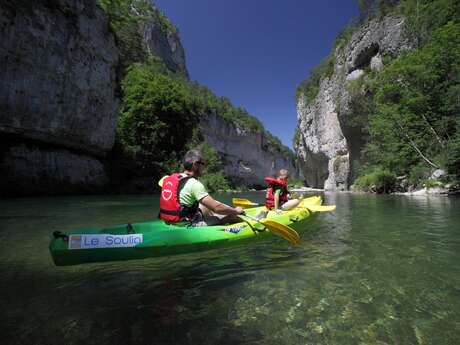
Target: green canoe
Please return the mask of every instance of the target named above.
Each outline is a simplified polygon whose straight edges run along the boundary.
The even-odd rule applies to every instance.
[[[162,219],[146,222],[120,225],[108,228],[84,228],[63,233],[58,231],[54,232],[49,248],[55,265],[73,265],[85,263],[123,260],[140,259],[201,251],[225,247],[250,241],[259,240],[273,234],[261,224],[254,221],[250,221],[227,225],[199,227],[190,227],[187,223],[166,224]],[[298,208],[278,214],[270,211],[266,218],[291,227],[297,230],[305,228],[306,221],[311,213],[307,206],[321,205],[321,197],[316,196],[303,199]],[[266,209],[262,207],[256,207],[245,210],[248,215],[255,216]]]

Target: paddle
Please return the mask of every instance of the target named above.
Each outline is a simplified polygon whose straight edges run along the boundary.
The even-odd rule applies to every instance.
[[[337,207],[334,205],[306,205],[300,206],[300,205],[296,207],[302,208],[306,208],[312,211],[319,212],[325,212],[334,210]],[[263,205],[255,203],[247,199],[239,198],[233,198],[232,201],[235,206],[238,206],[244,208],[259,206],[263,206]]]
[[[255,203],[254,203],[247,199],[237,198],[233,198],[232,201],[233,204],[240,207],[245,208],[256,206],[262,206],[262,205]]]
[[[166,175],[162,177],[158,182],[158,186],[162,187],[163,186],[163,182],[165,178],[169,177],[169,175]]]
[[[294,245],[298,245],[300,242],[300,236],[295,230],[288,226],[277,222],[272,220],[265,219],[259,220],[256,218],[248,215],[244,213],[244,214],[238,216],[242,217],[247,218],[264,226],[272,232],[277,235],[282,237],[290,242]]]

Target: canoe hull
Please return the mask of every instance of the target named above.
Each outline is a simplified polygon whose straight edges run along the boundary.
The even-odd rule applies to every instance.
[[[260,224],[253,222],[244,222],[228,225],[200,227],[190,227],[185,224],[167,224],[160,220],[147,222],[121,225],[109,228],[87,228],[70,231],[52,238],[49,249],[54,263],[58,266],[82,264],[83,263],[141,259],[197,252],[243,244],[247,242],[260,240],[273,235]],[[279,215],[274,212],[269,212],[267,218],[292,227],[296,230],[301,230],[305,228],[311,212],[305,208],[299,208]],[[302,200],[303,205],[308,203],[317,205],[321,205],[321,198],[317,196]],[[255,215],[264,210],[264,206],[245,210],[248,214]]]

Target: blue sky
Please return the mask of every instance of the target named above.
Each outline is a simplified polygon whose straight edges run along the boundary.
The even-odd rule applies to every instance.
[[[329,54],[334,40],[339,31],[358,13],[357,0],[325,0],[319,1],[295,0],[155,0],[157,5],[179,29],[182,43],[185,49],[187,65],[191,78],[206,86],[218,95],[228,97],[234,105],[241,106],[261,121],[268,130],[279,138],[286,145],[291,147],[297,120],[295,100],[295,90],[298,83],[307,77],[310,69],[319,63],[322,58]]]

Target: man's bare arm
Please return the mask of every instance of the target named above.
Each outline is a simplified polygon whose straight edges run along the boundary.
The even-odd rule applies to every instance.
[[[212,211],[219,214],[226,215],[235,215],[243,213],[243,209],[239,207],[234,208],[224,204],[214,199],[210,196],[209,195],[199,200],[201,201],[199,202]]]

